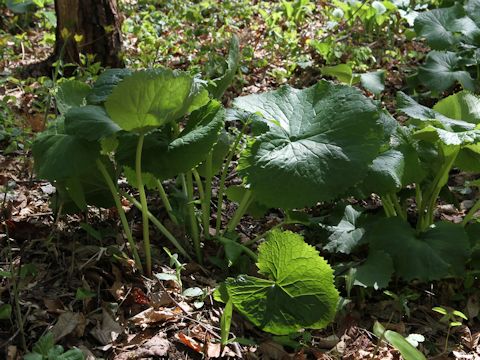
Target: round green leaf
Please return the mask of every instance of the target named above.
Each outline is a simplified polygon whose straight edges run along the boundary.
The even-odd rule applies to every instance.
[[[478,124],[480,121],[480,98],[474,94],[468,91],[462,91],[440,100],[433,108],[437,112],[451,119],[462,120],[469,123]]]
[[[75,80],[66,80],[61,83],[55,96],[56,103],[58,109],[61,114],[65,114],[71,107],[75,107],[84,105],[86,96],[91,92],[90,86],[81,81]]]
[[[208,102],[208,93],[199,82],[186,73],[167,69],[157,69],[153,70],[146,70],[137,72],[121,81],[113,90],[111,95],[106,100],[105,107],[110,117],[123,129],[129,131],[135,130],[144,131],[149,128],[161,126],[165,124],[179,119],[183,116],[199,108]]]
[[[461,63],[461,59],[457,53],[449,52],[431,51],[427,56],[424,65],[419,68],[418,75],[421,82],[429,89],[441,92],[451,87],[458,81],[464,89],[475,91],[475,84],[469,73],[462,68]]]
[[[107,137],[121,130],[119,126],[110,119],[103,107],[91,105],[71,108],[65,115],[65,130],[67,134],[74,135],[90,141],[95,141],[105,137]]]
[[[284,232],[274,230],[267,236],[267,240],[259,248],[258,265],[260,273],[268,277],[268,280],[245,275],[241,275],[234,279],[230,278],[225,281],[229,299],[233,302],[234,307],[254,324],[265,331],[280,335],[290,334],[304,328],[320,329],[326,327],[334,318],[339,297],[338,293],[334,286],[333,271],[324,259],[320,257],[315,248],[305,243],[300,235],[288,231]]]
[[[363,264],[357,268],[355,275],[355,285],[366,287],[372,287],[377,290],[378,289],[386,288],[388,285],[394,272],[394,268],[392,258],[385,251],[371,251]]]
[[[380,112],[374,104],[356,89],[342,85],[335,85],[326,81],[322,81],[315,85],[302,91],[286,86],[274,91],[258,95],[251,95],[235,99],[235,106],[253,113],[260,113],[270,128],[267,132],[259,136],[246,152],[241,155],[239,173],[246,178],[257,199],[264,204],[274,207],[294,208],[312,205],[319,201],[330,200],[341,194],[363,178],[369,165],[377,154],[384,136],[380,119]]]

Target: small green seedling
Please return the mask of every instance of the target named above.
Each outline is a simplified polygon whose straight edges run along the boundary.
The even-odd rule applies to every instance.
[[[41,337],[34,345],[31,352],[25,355],[24,360],[83,360],[84,356],[82,352],[77,348],[71,349],[65,352],[63,347],[60,345],[55,345],[53,334],[50,332]]]
[[[462,320],[468,320],[466,315],[460,311],[452,309],[448,309],[444,307],[433,307],[432,310],[438,313],[443,315],[439,321],[442,323],[448,324],[448,329],[445,344],[444,352],[446,352],[448,347],[448,342],[452,327],[457,327],[462,325]]]

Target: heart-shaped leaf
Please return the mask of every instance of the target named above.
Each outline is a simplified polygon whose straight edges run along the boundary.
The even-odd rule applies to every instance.
[[[157,127],[178,120],[185,115],[199,108],[208,102],[208,93],[201,83],[186,73],[167,69],[156,69],[139,71],[125,78],[115,87],[105,103],[105,107],[110,117],[123,129],[129,131],[144,131],[150,128]]]
[[[461,84],[463,88],[471,91],[475,91],[475,84],[469,73],[463,69],[460,56],[457,53],[451,52],[431,51],[427,56],[424,65],[419,67],[418,74],[420,80],[428,89],[441,92],[451,87],[457,82]]]
[[[225,283],[228,297],[233,303],[235,309],[248,318],[251,322],[265,331],[280,335],[290,334],[304,328],[320,329],[328,325],[334,318],[339,297],[338,293],[334,286],[332,269],[313,247],[305,243],[300,235],[288,231],[284,232],[274,230],[268,234],[266,242],[260,245],[257,265],[260,273],[268,277],[268,279],[262,279],[246,275],[241,275],[234,279],[229,277]]]
[[[247,111],[261,114],[269,127],[268,131],[256,138],[252,145],[241,155],[239,173],[246,178],[257,199],[261,202],[273,207],[295,208],[312,205],[319,201],[331,200],[362,179],[369,165],[377,154],[384,136],[383,127],[379,122],[380,112],[374,104],[356,89],[342,85],[335,85],[323,80],[316,85],[301,91],[287,86],[273,92],[236,98],[234,105]]]
[[[468,237],[461,225],[445,222],[437,223],[426,231],[418,236],[410,224],[397,217],[391,217],[383,220],[368,232],[367,236],[370,242],[370,248],[374,251],[385,251],[392,257],[397,275],[408,281],[415,279],[426,281],[438,280],[450,275],[461,276],[465,270],[465,264],[469,256],[470,248]]]

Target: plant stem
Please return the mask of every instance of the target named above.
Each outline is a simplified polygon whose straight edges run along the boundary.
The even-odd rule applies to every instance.
[[[407,218],[406,210],[403,209],[398,198],[396,193],[392,193],[388,195],[387,195],[392,203],[397,214],[399,216],[404,220],[408,219]]]
[[[249,256],[256,262],[258,259],[257,255],[253,251],[243,244],[236,242],[237,245]],[[233,241],[234,240],[227,239],[220,236],[216,238],[224,245],[227,245],[228,243]]]
[[[465,227],[468,223],[473,217],[478,210],[480,210],[480,198],[469,211],[464,218],[461,225]]]
[[[142,274],[143,273],[143,269],[141,261],[137,251],[136,244],[134,240],[127,220],[126,215],[121,203],[121,200],[116,187],[107,170],[105,166],[101,160],[97,158],[96,162],[97,166],[103,177],[111,193],[115,203],[122,225],[133,255],[134,256],[135,264]]]
[[[174,224],[178,225],[178,221],[174,215],[173,213],[173,209],[166,193],[161,181],[157,179],[157,188],[159,192],[160,197],[164,205],[168,215]]]
[[[209,234],[210,226],[210,218],[211,208],[210,204],[212,195],[213,161],[213,152],[210,152],[206,159],[205,166],[205,196],[202,202],[202,212],[203,230],[204,236],[206,239],[210,238],[210,232]]]
[[[146,275],[151,277],[152,269],[151,248],[149,234],[149,225],[148,208],[146,195],[145,190],[143,183],[142,173],[141,169],[142,153],[144,138],[144,133],[141,133],[138,140],[136,152],[136,160],[135,164],[136,174],[141,206],[142,216],[143,234],[144,248],[146,259]]]
[[[423,231],[433,224],[434,218],[434,211],[437,200],[441,190],[448,181],[448,176],[457,156],[459,151],[457,150],[452,154],[446,157],[446,160],[443,166],[440,170],[432,183],[422,204],[421,210],[419,214],[420,219],[419,226],[419,230]]]
[[[148,216],[153,225],[155,225],[159,230],[177,249],[182,255],[189,259],[192,259],[189,255],[181,245],[178,241],[168,230],[149,210],[148,212]],[[122,192],[122,195],[128,199],[132,204],[140,210],[142,210],[141,204],[132,196],[126,192]]]
[[[193,185],[192,172],[188,171],[185,175],[186,179],[187,201],[187,205],[188,215],[190,223],[190,232],[193,242],[197,259],[197,261],[201,264],[203,263],[203,259],[201,251],[199,234],[198,225],[195,212],[195,207],[193,195]]]
[[[234,215],[227,225],[226,232],[233,232],[250,205],[253,200],[253,194],[251,190],[247,189],[239,205],[239,206],[235,212]]]
[[[381,199],[384,211],[387,218],[397,216],[395,209],[390,199],[385,195],[386,196],[382,196]]]
[[[246,122],[240,132],[237,136],[235,140],[230,149],[223,167],[222,170],[219,187],[218,194],[217,208],[216,229],[216,235],[219,235],[220,231],[221,223],[221,218],[224,193],[226,176],[228,171],[229,166],[231,162],[242,137],[247,128],[248,122]]]
[[[205,194],[203,184],[201,180],[200,176],[197,170],[196,169],[192,169],[192,173],[196,182],[199,195],[202,204],[205,197]]]

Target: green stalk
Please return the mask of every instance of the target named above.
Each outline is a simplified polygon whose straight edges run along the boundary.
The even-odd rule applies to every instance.
[[[387,218],[397,216],[395,209],[391,201],[387,196],[382,196],[381,199],[384,211]]]
[[[164,205],[168,215],[174,224],[178,225],[178,221],[174,215],[173,213],[173,209],[166,193],[161,181],[157,179],[157,188],[159,192],[160,197]]]
[[[238,246],[250,257],[252,258],[252,260],[256,262],[258,259],[257,255],[250,249],[246,246],[242,244],[237,242]],[[223,245],[227,245],[229,243],[233,241],[234,240],[227,239],[220,236],[216,238],[219,239],[217,240],[223,244]]]
[[[216,228],[216,235],[219,235],[220,231],[221,223],[221,218],[223,201],[225,186],[225,182],[229,166],[231,162],[242,137],[247,128],[248,122],[246,122],[240,132],[237,136],[229,151],[226,161],[222,169],[218,193],[217,209]]]
[[[107,170],[105,166],[101,160],[97,158],[96,162],[97,166],[103,177],[111,193],[114,200],[117,211],[119,215],[124,232],[126,236],[132,252],[137,267],[143,274],[143,267],[137,250],[135,241],[134,240],[127,220],[126,215],[121,203],[121,200],[116,187]]]
[[[188,171],[185,175],[186,179],[187,201],[187,205],[188,215],[190,223],[190,231],[191,235],[194,245],[197,261],[201,264],[203,263],[203,259],[201,251],[200,243],[199,232],[197,221],[195,213],[195,207],[193,195],[193,185],[192,172]]]
[[[250,205],[253,200],[253,195],[252,191],[247,189],[239,205],[239,206],[235,212],[234,215],[227,225],[226,232],[233,232]]]
[[[210,228],[210,216],[211,208],[210,204],[212,195],[212,189],[213,167],[213,152],[210,152],[206,159],[205,166],[205,196],[202,202],[202,217],[204,236],[207,240],[210,236],[209,230]]]
[[[192,169],[192,173],[196,182],[199,195],[202,204],[205,197],[205,194],[203,184],[201,180],[200,176],[197,170],[196,169]]]
[[[480,210],[480,198],[469,211],[464,218],[461,225],[465,227],[471,219],[472,219],[476,212]]]
[[[419,215],[421,218],[419,231],[423,231],[429,227],[433,223],[434,217],[434,210],[437,200],[442,188],[448,181],[448,176],[458,154],[458,150],[451,155],[447,159],[444,165],[438,173],[431,185],[426,198],[422,205],[422,209]]]
[[[159,230],[177,249],[185,258],[191,259],[191,258],[184,248],[180,244],[178,241],[168,230],[149,210],[148,215],[149,219]],[[132,196],[126,192],[122,192],[122,195],[128,199],[132,204],[140,210],[142,210],[141,204]]]
[[[392,193],[388,195],[387,195],[393,205],[394,209],[398,216],[399,216],[404,220],[408,219],[407,218],[406,210],[402,208],[402,207],[396,193]]]
[[[146,259],[146,275],[151,277],[152,269],[151,248],[149,234],[149,225],[148,208],[146,195],[145,190],[143,183],[141,167],[142,156],[142,152],[144,140],[144,133],[141,133],[137,144],[136,155],[136,160],[135,165],[138,188],[139,191],[142,215],[143,235],[144,247]]]

